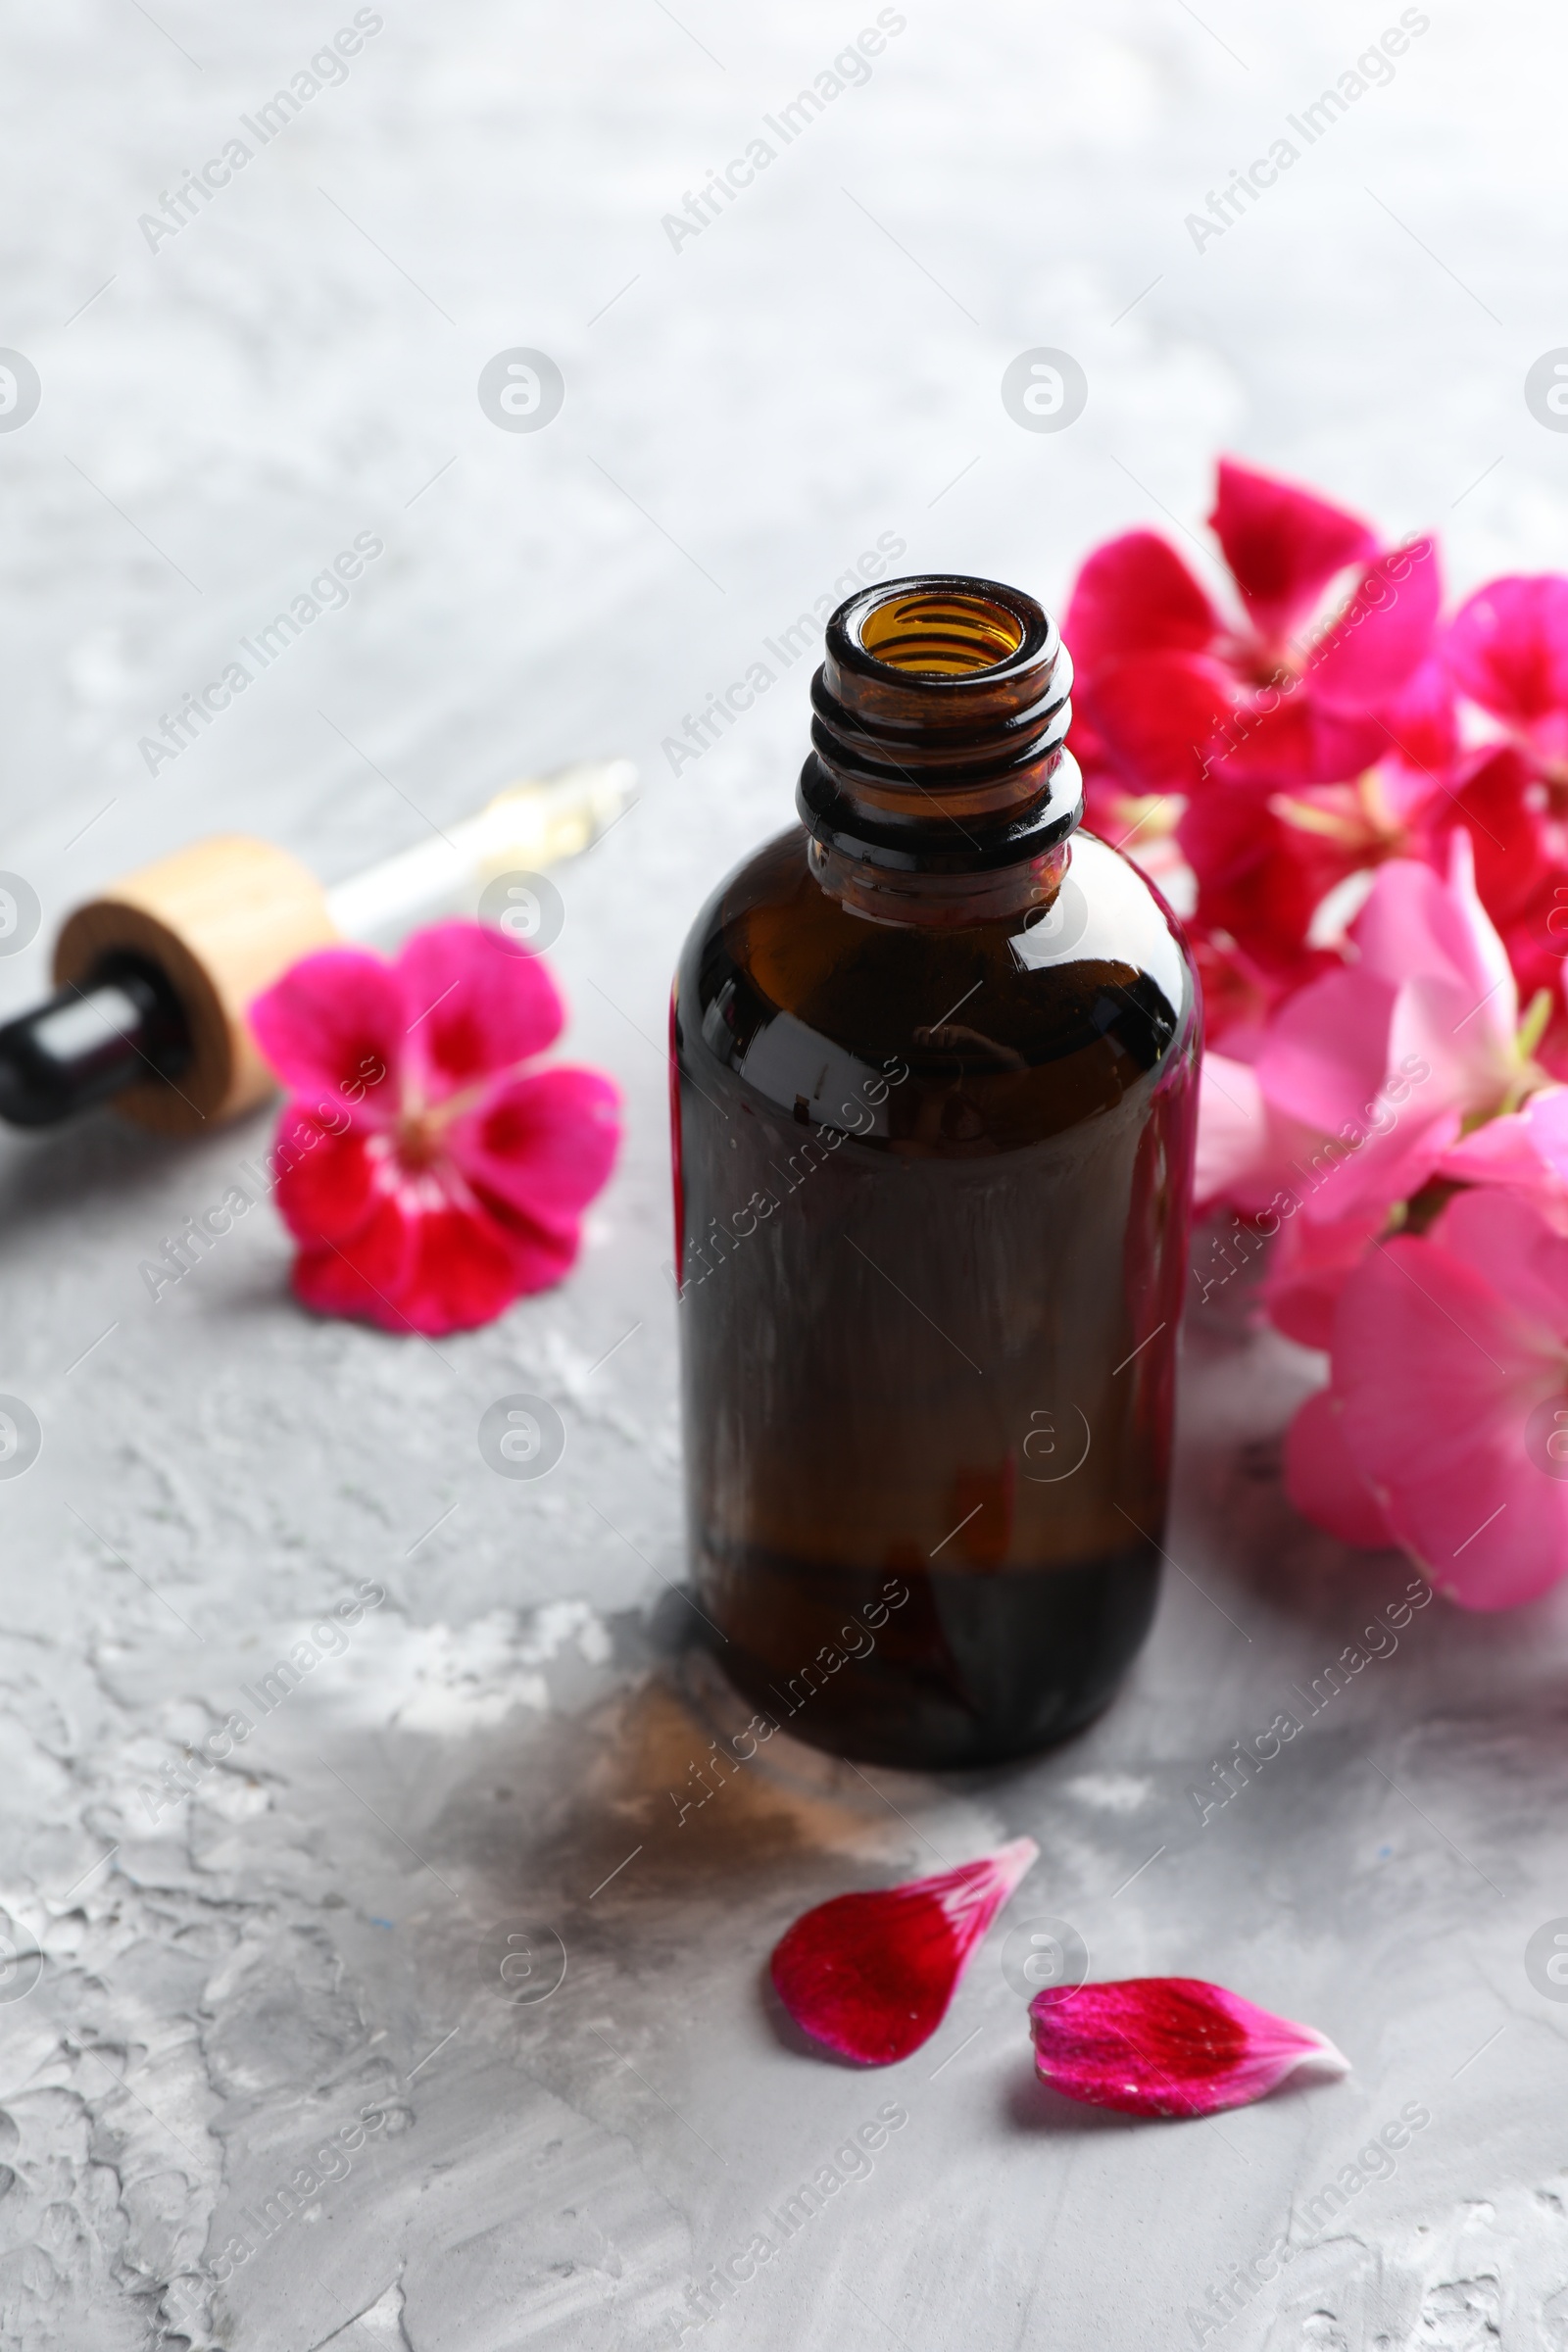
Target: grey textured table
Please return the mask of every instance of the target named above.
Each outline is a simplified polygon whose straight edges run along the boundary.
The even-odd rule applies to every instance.
[[[924,8],[695,235],[662,226],[877,15],[616,0],[566,14],[486,0],[397,6],[265,142],[242,129],[355,13],[69,0],[12,18],[0,151],[5,343],[39,370],[38,414],[0,440],[7,716],[0,860],[40,894],[44,932],[0,967],[0,1011],[28,1001],[61,913],[111,873],[217,826],[269,832],[337,878],[463,812],[517,771],[625,749],[644,766],[644,803],[562,881],[571,1051],[620,1078],[630,1139],[574,1278],[478,1335],[430,1347],[305,1317],[287,1299],[284,1235],[263,1207],[155,1303],[137,1269],[266,1141],[267,1117],[179,1149],[99,1118],[45,1141],[0,1140],[0,1384],[38,1413],[43,1453],[1,1489],[0,1894],[24,1956],[0,1983],[0,2343],[115,2352],[173,2339],[279,2351],[673,2344],[699,2285],[889,2100],[908,2121],[699,2330],[716,2350],[846,2346],[1511,2352],[1568,2345],[1567,2014],[1526,1977],[1526,1939],[1567,1907],[1562,1605],[1483,1621],[1434,1604],[1206,1826],[1189,1790],[1320,1674],[1407,1576],[1301,1528],[1279,1494],[1276,1434],[1312,1365],[1253,1333],[1231,1291],[1188,1336],[1175,1560],[1152,1642],[1115,1708],[1072,1748],[977,1784],[854,1773],[783,1740],[682,1824],[675,1805],[718,1720],[680,1641],[681,1544],[662,1033],[675,945],[714,878],[789,810],[811,662],[801,657],[696,760],[663,748],[886,533],[919,565],[980,569],[1060,598],[1086,546],[1134,522],[1198,533],[1218,448],[1313,479],[1397,529],[1441,525],[1454,582],[1568,561],[1568,449],[1525,411],[1524,369],[1566,334],[1559,297],[1561,16],[1535,0],[1446,9],[1224,237],[1196,245],[1185,218],[1346,71],[1397,11],[1113,0],[1090,10]],[[1132,2126],[1045,2096],[992,1943],[927,2051],[884,2077],[814,2061],[776,2030],[759,1973],[778,1930],[805,1903],[1028,1830],[1043,1855],[1013,1913],[1070,1919],[1102,1972],[1208,1974],[1335,2036],[1354,2075],[1206,2125]],[[361,530],[386,555],[200,738],[150,774],[142,740]],[[558,1400],[568,1452],[537,1485],[493,1477],[474,1442],[483,1408],[516,1388]],[[1090,402],[1070,431],[1020,431],[999,397],[1006,363],[1036,345],[1075,355]],[[566,405],[543,432],[498,431],[474,393],[485,362],[521,345],[560,364]],[[243,1698],[363,1579],[387,1596],[269,1713]],[[508,1998],[505,1936],[553,1931],[568,1964],[547,2001]],[[236,136],[252,154],[172,235],[139,220]],[[1221,2328],[1187,2317],[1283,2233],[1296,2258]],[[254,1735],[168,1802],[166,1766],[238,1708]],[[1408,2102],[1431,2113],[1385,2178],[1354,2156]]]

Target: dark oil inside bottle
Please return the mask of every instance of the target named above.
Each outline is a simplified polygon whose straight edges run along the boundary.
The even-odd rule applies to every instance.
[[[1078,833],[1076,769],[1061,748],[1070,666],[1033,601],[986,583],[919,582],[868,594],[834,617],[799,825],[765,847],[720,888],[687,940],[673,1000],[677,1248],[691,1535],[699,1591],[720,1666],[756,1708],[802,1738],[856,1757],[937,1767],[998,1761],[1062,1739],[1103,1707],[1147,1632],[1158,1586],[1186,1244],[1199,1044],[1197,990],[1178,929],[1154,892],[1112,849]]]

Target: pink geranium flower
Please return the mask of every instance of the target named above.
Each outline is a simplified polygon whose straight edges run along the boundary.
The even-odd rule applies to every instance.
[[[390,1331],[437,1335],[487,1323],[515,1298],[561,1280],[576,1257],[581,1212],[609,1178],[619,1141],[618,1094],[611,1080],[586,1068],[531,1066],[562,1031],[564,1008],[544,964],[496,929],[455,920],[412,937],[394,963],[356,948],[332,948],[305,957],[249,1008],[258,1043],[288,1093],[278,1130],[277,1205],[300,1245],[291,1279],[299,1298],[319,1312],[363,1317]]]
[[[1274,2015],[1219,1985],[1184,1978],[1152,1978],[1045,1989],[1029,2004],[1038,2075],[1067,2097],[1141,2117],[1201,2117],[1254,2102],[1302,2067],[1333,2077],[1348,2073],[1348,2062],[1322,2034]]]
[[[1417,858],[1443,869],[1455,829],[1471,834],[1479,895],[1500,934],[1527,1001],[1545,988],[1553,1001],[1541,1054],[1549,1068],[1568,1071],[1568,1033],[1560,990],[1568,938],[1568,579],[1550,576],[1500,578],[1471,596],[1392,702],[1374,715],[1387,740],[1376,763],[1338,782],[1304,779],[1259,797],[1234,780],[1238,759],[1208,765],[1210,778],[1180,820],[1179,841],[1199,881],[1196,925],[1208,957],[1229,966],[1212,1035],[1248,1010],[1235,974],[1247,975],[1265,1002],[1312,977],[1313,947],[1337,883],[1391,858]]]
[[[1228,614],[1214,605],[1181,557],[1154,532],[1134,531],[1098,549],[1082,567],[1063,629],[1076,665],[1074,748],[1085,770],[1090,822],[1153,869],[1170,864],[1170,833],[1199,882],[1196,927],[1207,958],[1204,974],[1213,1036],[1256,1000],[1265,1005],[1323,964],[1307,938],[1314,911],[1339,880],[1405,847],[1402,802],[1451,754],[1453,690],[1433,652],[1441,590],[1433,541],[1383,551],[1367,523],[1304,490],[1222,459],[1211,521],[1231,573],[1236,603]],[[1337,582],[1348,582],[1349,596],[1330,625],[1320,626],[1325,603]],[[1382,763],[1388,779],[1380,789],[1346,786]]]
[[[1568,793],[1568,579],[1552,574],[1500,576],[1472,595],[1454,615],[1443,638],[1443,661],[1457,690],[1494,722],[1497,731],[1526,757],[1535,774],[1550,787],[1559,807]]]
[[[1529,1596],[1568,1570],[1555,1489],[1568,1470],[1568,1337],[1548,1280],[1568,1240],[1568,577],[1510,575],[1486,584],[1443,626],[1432,542],[1388,551],[1353,514],[1226,463],[1212,517],[1237,596],[1227,612],[1161,539],[1136,532],[1098,551],[1084,566],[1065,631],[1078,666],[1074,727],[1094,821],[1143,861],[1186,859],[1169,883],[1190,914],[1210,1045],[1202,1079],[1197,1192],[1271,1239],[1262,1301],[1279,1330],[1332,1353],[1332,1382],[1298,1413],[1289,1440],[1289,1488],[1302,1508],[1353,1544],[1403,1544],[1446,1591],[1478,1607]],[[1443,1331],[1412,1286],[1429,1279],[1435,1295],[1466,1299],[1471,1344]]]
[[[1390,739],[1377,719],[1408,686],[1429,655],[1440,596],[1432,542],[1382,552],[1369,525],[1308,492],[1222,459],[1211,521],[1232,575],[1237,608],[1221,612],[1175,550],[1154,532],[1137,531],[1107,543],[1088,558],[1075,587],[1064,626],[1094,764],[1117,769],[1135,793],[1193,792],[1210,767],[1222,761],[1228,781],[1276,784],[1339,780],[1385,756]],[[1335,623],[1314,640],[1307,633],[1334,582],[1353,570],[1351,594]]]
[[[796,1921],[776,1946],[770,1964],[773,1984],[789,2015],[814,2039],[860,2064],[883,2065],[907,2057],[937,2031],[974,1949],[1038,1855],[1034,1840],[1022,1837],[996,1852],[943,1874],[881,1890],[850,1893],[812,1908]]]
[[[1471,596],[1452,618],[1443,640],[1443,659],[1451,683],[1470,706],[1484,742],[1469,761],[1481,774],[1488,843],[1478,834],[1479,881],[1528,993],[1546,986],[1556,995],[1568,939],[1568,579],[1555,575],[1509,575],[1493,581]],[[1556,1023],[1545,1052],[1553,1067],[1568,1067],[1568,1033]]]
[[[1489,1186],[1457,1195],[1426,1237],[1397,1237],[1371,1250],[1344,1285],[1333,1326],[1330,1388],[1307,1401],[1292,1426],[1287,1450],[1287,1489],[1298,1507],[1351,1544],[1402,1544],[1439,1590],[1465,1607],[1493,1610],[1534,1598],[1568,1573],[1568,1240],[1529,1199]]]
[[[1438,1174],[1466,1128],[1515,1105],[1545,1080],[1531,1056],[1544,1007],[1521,1029],[1517,991],[1504,949],[1476,893],[1467,833],[1451,837],[1446,879],[1423,864],[1401,858],[1381,866],[1348,937],[1354,959],[1303,987],[1284,1004],[1254,1042],[1250,1063],[1215,1054],[1205,1073],[1200,1112],[1200,1198],[1223,1198],[1244,1214],[1266,1217],[1280,1235],[1265,1294],[1276,1324],[1305,1345],[1326,1345],[1329,1319],[1344,1277],[1392,1213]]]
[[[1504,1186],[1530,1201],[1556,1231],[1568,1233],[1568,1086],[1554,1085],[1534,1094],[1521,1111],[1500,1115],[1466,1134],[1444,1155],[1438,1174],[1465,1186]]]

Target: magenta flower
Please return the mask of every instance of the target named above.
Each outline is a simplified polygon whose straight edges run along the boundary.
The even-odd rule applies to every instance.
[[[1321,2033],[1287,2021],[1213,1984],[1183,1978],[1152,1978],[1044,1989],[1029,2005],[1039,2078],[1070,2098],[1141,2117],[1200,2117],[1255,2102],[1302,2067],[1336,2078],[1349,2072],[1348,2062]]]
[[[1547,986],[1557,997],[1568,941],[1568,579],[1550,574],[1502,576],[1471,595],[1450,622],[1443,643],[1444,663],[1452,684],[1472,707],[1473,732],[1489,739],[1470,751],[1447,782],[1474,810],[1481,891],[1505,939],[1525,992]],[[1568,1033],[1556,1020],[1546,1048],[1554,1068],[1568,1066]]]
[[[1156,533],[1134,531],[1096,550],[1079,574],[1064,626],[1093,764],[1110,766],[1130,794],[1196,794],[1210,770],[1226,785],[1336,782],[1378,761],[1392,750],[1385,716],[1416,679],[1431,652],[1441,588],[1431,540],[1381,553],[1370,526],[1311,493],[1223,459],[1210,521],[1232,574],[1238,609],[1222,614],[1179,555]],[[1344,612],[1313,642],[1308,633],[1333,583],[1353,570],[1351,593]]]
[[[1540,1018],[1521,1029],[1517,990],[1502,945],[1476,894],[1467,833],[1452,835],[1446,880],[1427,865],[1399,858],[1381,866],[1348,937],[1355,957],[1289,997],[1252,1044],[1250,1062],[1210,1054],[1200,1107],[1202,1195],[1265,1219],[1280,1237],[1268,1277],[1268,1306],[1280,1328],[1306,1345],[1325,1346],[1339,1285],[1390,1216],[1439,1172],[1467,1126],[1512,1107],[1545,1079],[1531,1057]]]
[[[1033,1839],[1021,1837],[997,1852],[940,1875],[875,1891],[850,1893],[812,1908],[794,1923],[772,1952],[772,1982],[787,2012],[812,2038],[864,2065],[885,2065],[906,2057],[936,2033],[975,1947],[1039,1854]]]
[[[1330,1388],[1307,1401],[1292,1425],[1287,1450],[1287,1487],[1296,1506],[1351,1544],[1402,1544],[1438,1589],[1465,1607],[1489,1611],[1532,1599],[1568,1573],[1568,1236],[1521,1193],[1489,1185],[1458,1194],[1425,1237],[1395,1238],[1369,1252],[1345,1283],[1333,1324]]]
[[[249,1007],[259,1045],[288,1093],[278,1128],[277,1205],[300,1246],[291,1277],[298,1297],[319,1312],[365,1318],[390,1331],[434,1336],[489,1322],[516,1298],[561,1280],[577,1255],[581,1212],[607,1182],[619,1145],[618,1092],[609,1079],[587,1068],[531,1066],[561,1032],[564,1008],[543,963],[497,930],[455,920],[416,934],[393,964],[356,948],[332,948],[305,957]]]
[[[1215,606],[1179,555],[1154,533],[1133,532],[1094,552],[1079,574],[1064,629],[1076,667],[1072,744],[1084,768],[1090,823],[1182,895],[1183,884],[1198,886],[1190,928],[1203,980],[1209,1041],[1251,1021],[1334,961],[1312,935],[1316,911],[1346,878],[1394,855],[1426,856],[1430,834],[1467,811],[1465,793],[1450,790],[1446,771],[1455,755],[1454,688],[1436,651],[1441,585],[1433,541],[1384,549],[1363,520],[1306,491],[1222,459],[1211,521],[1231,574],[1235,598],[1228,613]],[[1508,864],[1517,845],[1509,830],[1493,828]]]
[[[1524,755],[1538,776],[1554,787],[1558,798],[1568,789],[1568,578],[1550,575],[1504,575],[1471,595],[1447,626],[1443,645],[1443,660],[1457,690],[1495,722],[1498,732]]]
[[[1530,1200],[1555,1231],[1568,1233],[1568,1087],[1554,1084],[1534,1094],[1521,1111],[1499,1115],[1465,1134],[1444,1156],[1438,1172],[1442,1177],[1465,1185],[1502,1185]]]

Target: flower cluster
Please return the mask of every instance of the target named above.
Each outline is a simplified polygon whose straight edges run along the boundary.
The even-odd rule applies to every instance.
[[[1330,1355],[1329,1385],[1305,1403],[1289,1433],[1287,1482],[1298,1507],[1352,1544],[1403,1546],[1444,1592],[1476,1609],[1528,1600],[1568,1573],[1568,577],[1512,575],[1489,582],[1446,616],[1435,542],[1387,545],[1367,523],[1306,491],[1223,460],[1211,523],[1232,586],[1221,608],[1163,538],[1138,530],[1096,550],[1081,570],[1063,630],[1077,665],[1073,745],[1084,770],[1090,821],[1182,903],[1204,989],[1206,1033],[1198,1199],[1272,1238],[1262,1302],[1278,1329]]]

